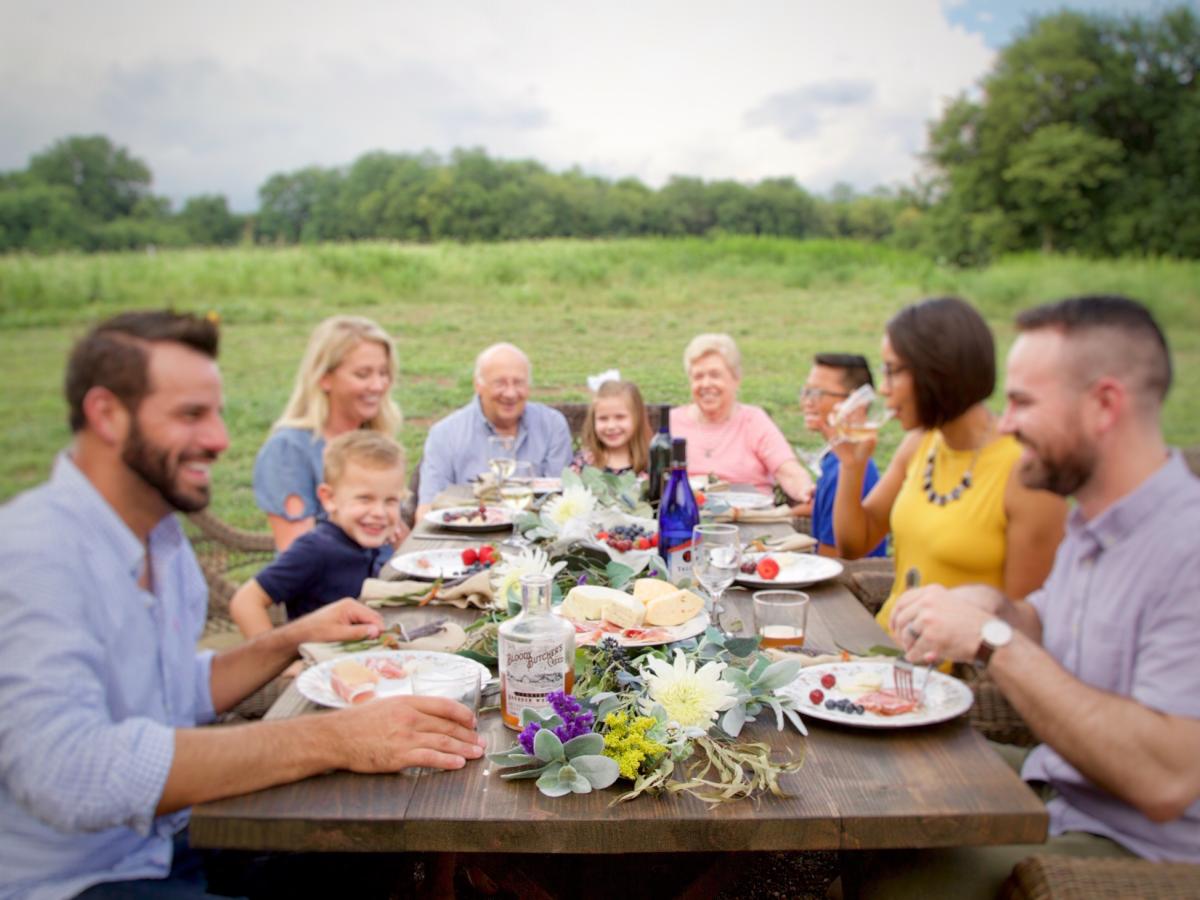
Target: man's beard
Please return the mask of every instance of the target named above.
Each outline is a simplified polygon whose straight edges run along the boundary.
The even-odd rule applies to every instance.
[[[1034,459],[1024,465],[1020,473],[1022,483],[1028,488],[1036,490],[1045,490],[1063,497],[1074,495],[1092,478],[1096,464],[1096,454],[1081,442],[1064,452],[1050,456],[1018,431],[1015,438],[1034,452]]]
[[[208,485],[198,486],[187,492],[177,486],[176,481],[181,466],[187,462],[200,459],[210,461],[215,459],[215,454],[204,453],[181,456],[173,465],[168,451],[145,440],[134,415],[122,457],[123,462],[159,493],[166,503],[176,510],[187,513],[200,511],[208,506],[210,499],[210,490]]]

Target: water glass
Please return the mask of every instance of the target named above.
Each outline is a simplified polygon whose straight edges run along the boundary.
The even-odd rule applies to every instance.
[[[462,666],[446,667],[435,662],[416,662],[409,671],[413,696],[441,697],[457,701],[470,709],[473,715],[478,715],[482,685],[482,676],[478,668]],[[437,773],[445,770],[430,767],[417,766],[404,769],[403,774],[412,776]]]
[[[692,535],[692,573],[694,578],[704,589],[711,599],[714,617],[719,626],[720,601],[724,592],[733,582],[738,572],[741,560],[741,544],[738,526],[730,524],[705,523],[694,527]]]
[[[803,592],[790,590],[766,590],[753,593],[753,612],[756,631],[763,647],[798,649],[804,644],[810,600],[809,595]]]

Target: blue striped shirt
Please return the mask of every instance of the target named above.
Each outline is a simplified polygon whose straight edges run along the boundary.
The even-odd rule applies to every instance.
[[[53,898],[71,896],[98,882],[164,876],[170,869],[173,835],[187,823],[187,810],[156,818],[154,813],[174,757],[174,729],[212,721],[210,681],[212,654],[195,652],[207,611],[207,589],[193,553],[176,516],[168,516],[152,530],[149,540],[153,593],[137,585],[145,554],[141,543],[64,452],[57,460],[50,481],[0,507],[0,790],[0,897]]]

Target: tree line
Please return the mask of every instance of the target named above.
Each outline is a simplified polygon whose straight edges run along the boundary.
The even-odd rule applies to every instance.
[[[683,236],[721,233],[853,238],[893,243],[960,264],[980,264],[1001,253],[1036,248],[1100,255],[1140,253],[1200,256],[1200,94],[1195,81],[1200,58],[1200,27],[1192,11],[1182,7],[1153,18],[1060,13],[1035,20],[1003,51],[977,91],[956,98],[930,127],[926,172],[910,185],[859,193],[845,185],[818,196],[786,176],[748,183],[677,176],[656,191],[633,178],[605,179],[574,169],[555,173],[536,161],[492,159],[483,149],[457,149],[450,154],[371,152],[343,167],[312,167],[272,175],[259,189],[259,208],[247,217],[232,213],[223,195],[192,196],[176,211],[153,191],[149,166],[103,136],[68,136],[32,158],[26,170],[0,174],[0,251],[104,250],[246,241],[282,244],[366,239],[491,241],[551,237]]]

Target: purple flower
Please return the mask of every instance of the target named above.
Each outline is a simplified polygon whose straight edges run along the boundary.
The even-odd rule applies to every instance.
[[[577,582],[576,581],[577,586],[582,586],[588,583],[588,574],[585,572],[578,577]]]
[[[535,755],[534,746],[535,735],[541,728],[541,724],[535,721],[531,721],[519,735],[518,740],[525,752],[531,756]]]
[[[579,702],[573,697],[560,690],[549,694],[547,698],[555,712],[565,723],[553,730],[559,738],[564,743],[573,738],[591,732],[594,717],[591,712],[583,712]]]

